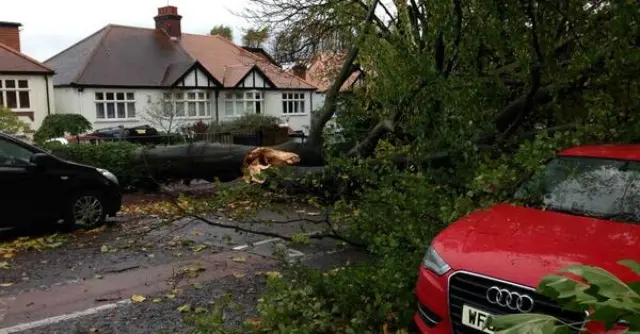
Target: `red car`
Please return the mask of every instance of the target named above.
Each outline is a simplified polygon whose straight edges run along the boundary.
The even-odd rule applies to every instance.
[[[428,249],[421,265],[416,290],[418,309],[413,317],[420,333],[493,333],[483,327],[491,315],[522,313],[542,313],[552,315],[569,323],[583,323],[587,332],[604,332],[603,326],[596,323],[585,323],[586,314],[565,311],[555,302],[535,292],[535,288],[543,277],[571,264],[595,265],[609,271],[624,281],[638,280],[637,276],[629,269],[618,264],[618,260],[629,259],[640,261],[640,145],[600,145],[575,147],[561,152],[519,187],[514,196],[515,202],[527,204],[500,204],[488,209],[475,212],[453,223],[436,237]]]

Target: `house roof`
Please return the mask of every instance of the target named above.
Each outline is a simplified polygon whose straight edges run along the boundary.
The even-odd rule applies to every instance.
[[[52,74],[54,71],[36,60],[31,58],[26,55],[15,50],[1,43],[0,44],[0,73],[31,73]]]
[[[242,48],[223,37],[216,35],[211,36],[205,35],[182,34],[182,46],[196,59],[219,81],[223,83],[224,87],[234,87],[255,65],[277,88],[296,89],[316,89],[316,87],[279,67],[264,58]]]
[[[292,89],[317,89],[314,86],[281,69],[265,59],[246,50],[219,36],[183,34],[181,39],[171,38],[162,30],[116,25],[109,25],[44,62],[56,70],[54,85],[149,87],[170,87],[197,63],[215,79],[225,87],[233,87],[250,71],[256,66],[277,88]]]
[[[317,87],[319,92],[327,91],[333,83],[341,68],[346,55],[344,53],[327,51],[315,54],[311,61],[310,65],[306,72],[305,80]],[[349,91],[363,73],[360,69],[355,69],[345,81],[339,91]]]

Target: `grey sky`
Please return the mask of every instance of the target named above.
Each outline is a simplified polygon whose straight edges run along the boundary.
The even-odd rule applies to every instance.
[[[0,21],[19,22],[23,24],[21,34],[22,52],[38,60],[43,61],[110,23],[144,27],[153,27],[157,8],[169,4],[177,6],[182,19],[182,32],[206,34],[214,24],[224,24],[234,27],[234,38],[238,43],[243,29],[249,25],[245,20],[232,14],[232,12],[239,12],[248,5],[249,0],[114,0],[105,1],[84,0],[19,0],[11,2],[11,6],[4,6],[0,16]]]

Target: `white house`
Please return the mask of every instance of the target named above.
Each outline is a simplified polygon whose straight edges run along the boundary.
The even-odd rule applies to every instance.
[[[177,120],[192,122],[201,120],[207,122],[222,122],[232,120],[242,115],[251,113],[275,116],[289,123],[290,128],[306,131],[310,123],[315,86],[284,70],[262,53],[243,48],[220,36],[187,34],[181,32],[181,18],[176,7],[166,6],[158,9],[155,29],[109,25],[47,60],[45,64],[55,71],[54,82],[56,98],[56,108],[59,113],[80,113],[94,124],[94,128],[148,124],[149,115],[162,114],[158,111],[170,107]]]
[[[20,23],[6,22],[0,22],[0,106],[8,108],[30,125],[31,129],[36,130],[41,124],[44,118],[49,114],[55,113],[55,108],[53,82],[53,70],[22,53],[20,42]]]

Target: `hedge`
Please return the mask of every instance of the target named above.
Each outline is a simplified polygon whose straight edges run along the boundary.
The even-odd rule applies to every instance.
[[[135,160],[135,153],[141,146],[127,142],[121,141],[119,142],[108,142],[97,145],[81,144],[63,145],[59,143],[47,143],[40,145],[45,149],[57,156],[63,159],[108,170],[116,175],[122,187],[125,188],[140,187],[148,183],[145,167]]]

